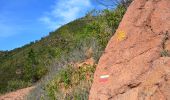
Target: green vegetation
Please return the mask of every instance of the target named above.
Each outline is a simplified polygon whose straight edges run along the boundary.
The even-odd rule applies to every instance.
[[[52,100],[58,99],[61,100],[65,99],[66,100],[87,100],[88,98],[90,88],[93,77],[93,73],[95,68],[94,66],[89,66],[89,65],[80,67],[80,69],[75,68],[75,66],[70,66],[70,63],[82,62],[84,60],[92,57],[97,62],[105,48],[107,43],[117,28],[126,10],[124,7],[120,6],[118,8],[114,10],[94,11],[91,12],[86,15],[86,17],[77,20],[64,26],[55,32],[61,32],[60,36],[66,40],[64,41],[69,41],[64,45],[60,45],[58,46],[63,46],[66,48],[62,49],[63,47],[59,49],[57,49],[57,54],[61,54],[58,59],[54,61],[56,63],[50,68],[52,69],[48,75],[44,78],[41,81],[37,86],[35,90],[28,96],[28,99],[33,100],[33,99]],[[86,53],[91,47],[92,49],[92,54],[89,55],[91,56],[87,56]],[[90,81],[85,79],[86,73],[90,73]],[[80,27],[80,23],[83,23],[81,22],[86,23],[83,27]],[[86,70],[88,71],[83,72],[84,68],[88,69]],[[52,33],[51,35],[55,36],[56,34]]]
[[[55,78],[48,84],[47,85],[45,89],[47,92],[50,99],[51,100],[65,100],[63,99],[69,100],[73,99],[75,100],[79,100],[88,99],[89,90],[92,83],[94,71],[95,71],[95,66],[88,65],[84,65],[79,67],[75,66],[70,66],[69,64],[69,66],[59,71]]]
[[[170,56],[168,52],[168,50],[162,50],[160,53],[161,57],[169,57]]]
[[[7,90],[12,91],[13,91],[20,88],[24,88],[26,86],[31,86],[31,83],[26,82],[21,80],[10,80],[12,81],[8,81],[7,88]]]
[[[96,37],[99,43],[100,43],[103,49],[106,45],[109,39],[113,34],[119,24],[119,23],[121,20],[125,11],[125,8],[124,8],[120,6],[121,7],[117,7],[119,8],[115,10],[113,14],[113,11],[108,10],[104,10],[100,12],[95,11],[92,13],[95,13],[96,15],[96,13],[100,15],[96,16],[95,15],[95,20],[90,23],[87,28],[87,33],[91,33],[94,37]],[[89,15],[85,17],[87,17],[87,18],[91,16]]]
[[[162,40],[162,51],[160,52],[160,56],[163,57],[169,57],[170,55],[168,50],[166,50],[166,43],[169,39],[168,31],[166,31]]]
[[[76,62],[80,62],[86,59],[90,58],[94,58],[96,62],[97,62],[105,48],[109,40],[113,35],[119,24],[126,10],[126,8],[122,6],[118,6],[117,9],[111,10],[95,11],[95,10],[89,13],[83,18],[78,19],[61,27],[57,30],[53,32],[50,32],[49,36],[45,37],[40,40],[29,44],[11,51],[1,52],[0,53],[0,93],[3,93],[32,85],[33,84],[38,81],[36,89],[27,97],[31,100],[44,99],[51,99],[49,100],[60,98],[68,100],[72,99],[79,100],[86,100],[88,96],[89,91],[93,77],[95,66],[86,65],[79,68],[79,69],[74,66],[70,65],[71,62],[75,63]],[[91,48],[93,53],[89,56],[86,55],[86,52]],[[87,74],[90,75],[90,79],[87,79]]]

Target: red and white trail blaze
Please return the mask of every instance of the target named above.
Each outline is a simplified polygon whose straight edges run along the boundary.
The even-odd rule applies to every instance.
[[[105,82],[108,81],[109,75],[104,75],[100,76],[99,82],[100,81],[101,82]]]

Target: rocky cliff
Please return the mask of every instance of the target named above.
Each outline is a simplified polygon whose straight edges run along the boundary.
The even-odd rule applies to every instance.
[[[107,46],[104,53],[100,59],[94,76],[94,81],[90,93],[89,100],[150,100],[170,100],[170,51],[170,0],[134,0],[131,4],[126,13],[117,30],[115,35],[112,37]]]

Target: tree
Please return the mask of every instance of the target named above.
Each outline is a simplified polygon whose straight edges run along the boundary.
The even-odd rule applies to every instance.
[[[36,62],[37,64],[36,58],[36,54],[33,50],[32,48],[28,54],[28,58],[29,60],[32,64],[32,66],[35,66]]]
[[[37,59],[36,58],[36,54],[34,50],[32,49],[28,52],[27,63],[25,63],[25,70],[24,68],[25,77],[28,81],[29,80],[31,79],[33,83],[34,82],[37,81],[36,76],[36,66],[38,63]]]

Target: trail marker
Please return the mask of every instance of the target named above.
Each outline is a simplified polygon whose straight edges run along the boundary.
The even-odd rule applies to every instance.
[[[104,75],[100,76],[99,82],[104,82],[108,81],[109,75]]]
[[[123,41],[126,37],[126,33],[124,31],[120,31],[117,33],[117,37],[118,41]]]

